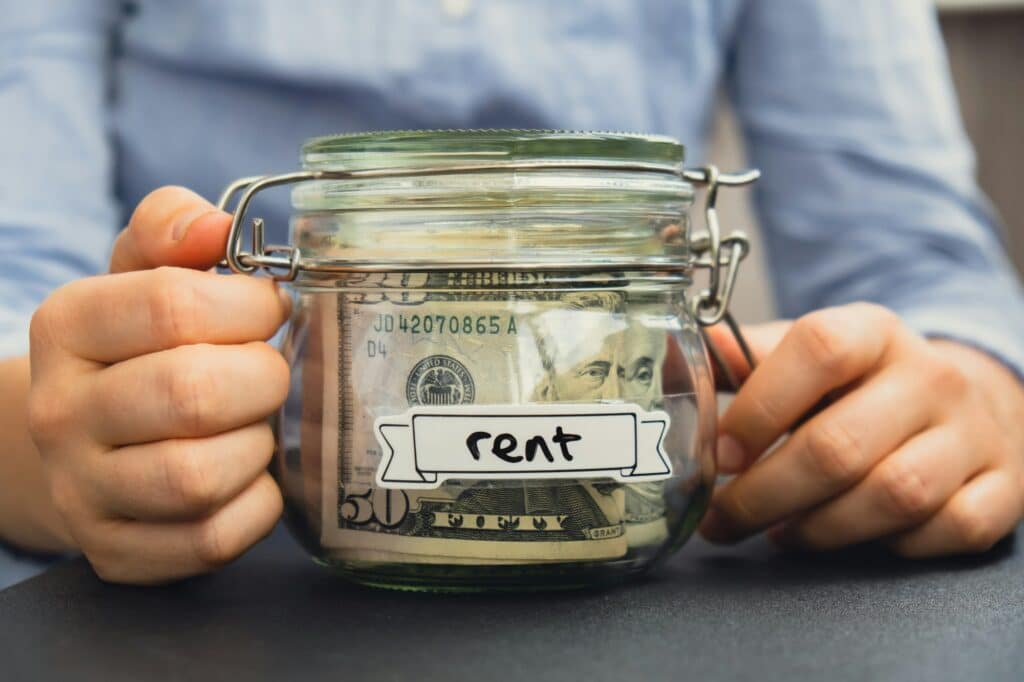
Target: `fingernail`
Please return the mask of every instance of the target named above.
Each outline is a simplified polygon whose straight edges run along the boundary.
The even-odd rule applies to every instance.
[[[178,219],[178,220],[174,225],[172,229],[171,236],[173,241],[181,241],[185,236],[194,219],[195,218],[190,215]]]
[[[743,469],[747,461],[746,454],[740,442],[734,437],[728,434],[723,434],[718,437],[716,448],[717,452],[717,461],[719,472],[727,474],[735,473]]]

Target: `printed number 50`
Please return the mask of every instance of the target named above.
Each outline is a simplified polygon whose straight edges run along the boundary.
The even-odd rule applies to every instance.
[[[354,525],[363,525],[373,520],[385,527],[395,527],[402,523],[409,510],[409,501],[405,492],[400,490],[382,489],[376,489],[367,487],[364,491],[349,493],[342,504],[340,510],[341,517]]]

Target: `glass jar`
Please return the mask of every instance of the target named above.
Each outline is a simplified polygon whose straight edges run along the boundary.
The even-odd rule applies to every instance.
[[[277,453],[272,468],[285,496],[287,524],[316,561],[355,581],[376,586],[426,590],[533,589],[582,586],[615,580],[647,570],[687,540],[706,507],[714,482],[715,392],[701,325],[723,319],[737,264],[747,251],[742,234],[720,240],[713,205],[718,185],[749,183],[757,173],[725,177],[713,169],[683,170],[683,146],[671,138],[623,134],[509,131],[420,131],[342,135],[312,139],[302,147],[303,171],[280,176],[242,179],[227,189],[222,207],[241,191],[228,244],[227,263],[237,272],[265,271],[293,285],[296,302],[282,350],[292,367],[290,395],[276,420]],[[293,183],[292,245],[264,247],[262,221],[253,220],[251,252],[242,250],[242,221],[253,195],[267,187]],[[694,237],[689,220],[695,185],[708,185],[707,233]],[[712,281],[691,303],[688,292],[696,266],[709,269]]]

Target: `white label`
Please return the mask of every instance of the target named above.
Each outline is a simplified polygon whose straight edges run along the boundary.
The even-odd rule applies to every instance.
[[[671,464],[661,446],[671,418],[663,411],[646,411],[633,404],[555,404],[416,406],[400,415],[376,419],[373,429],[384,453],[375,480],[380,487],[419,489],[437,488],[449,478],[518,479],[583,478],[611,478],[624,482],[658,481],[672,476]]]

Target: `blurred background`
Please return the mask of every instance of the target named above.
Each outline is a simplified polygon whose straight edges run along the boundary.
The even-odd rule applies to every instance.
[[[1024,0],[937,0],[943,32],[966,129],[976,148],[980,183],[1004,221],[1009,250],[1019,272],[1024,272],[1024,190],[1021,186],[1021,165],[1024,158],[1024,70],[1006,67],[1012,64],[1024,64]],[[740,321],[757,322],[773,318],[774,310],[768,278],[761,256],[757,226],[744,192],[724,192],[720,199],[724,229],[743,229],[753,236],[754,244],[752,254],[744,264],[733,309]],[[722,103],[716,123],[710,159],[723,168],[738,168],[744,164],[742,143],[728,106]]]

